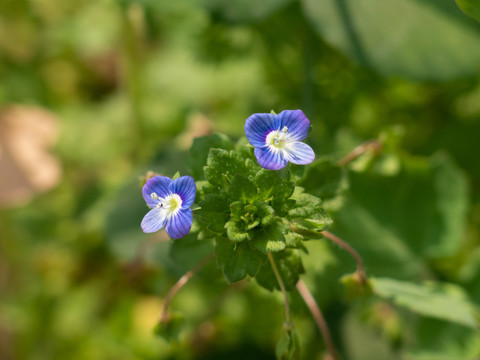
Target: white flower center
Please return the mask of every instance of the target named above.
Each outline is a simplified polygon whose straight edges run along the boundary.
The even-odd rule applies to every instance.
[[[282,130],[275,130],[270,132],[267,136],[265,141],[268,146],[272,149],[276,149],[275,150],[284,148],[285,146],[288,142],[288,129],[285,125]]]
[[[156,208],[161,209],[165,213],[162,214],[168,218],[173,216],[177,214],[181,207],[183,202],[181,198],[178,194],[173,193],[168,195],[164,198],[159,197],[155,192],[151,194],[151,198],[155,200],[159,200],[158,205],[157,203]]]

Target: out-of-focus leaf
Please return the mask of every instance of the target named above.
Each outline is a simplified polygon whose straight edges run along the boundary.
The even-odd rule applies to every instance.
[[[405,360],[454,360],[477,359],[480,353],[480,338],[477,330],[435,319],[429,318],[422,318],[414,330],[414,334],[415,342],[405,350]]]
[[[396,304],[404,307],[420,315],[431,317],[463,325],[471,328],[478,329],[479,325],[477,317],[479,312],[468,299],[461,288],[453,284],[427,283],[421,285],[414,283],[385,278],[377,278],[372,280],[373,290],[375,294],[383,298],[391,300]]]
[[[284,324],[281,334],[276,347],[275,353],[278,360],[296,360],[300,359],[300,345],[297,330],[292,326],[294,325]]]
[[[350,177],[351,193],[344,205],[335,218],[335,227],[334,232],[354,246],[364,259],[369,275],[390,276],[398,278],[414,278],[424,271],[428,271],[423,264],[423,259],[435,259],[453,254],[460,246],[463,234],[468,201],[466,179],[448,157],[441,155],[435,155],[429,159],[408,157],[402,158],[402,169],[396,176],[383,176],[372,172],[352,173]]]
[[[372,68],[385,75],[400,75],[418,79],[441,80],[475,74],[478,70],[478,64],[480,60],[480,27],[462,14],[451,0],[410,0],[396,1],[368,0],[359,1],[355,0],[303,0],[305,13],[319,34],[326,40],[357,61]]]
[[[460,9],[466,14],[476,20],[480,22],[480,2],[477,0],[455,0]]]
[[[260,20],[267,17],[274,12],[292,1],[293,0],[264,0],[260,1],[252,0],[240,0],[227,2],[220,0],[202,0],[203,4],[212,11],[219,13],[227,20],[235,22],[240,22]]]

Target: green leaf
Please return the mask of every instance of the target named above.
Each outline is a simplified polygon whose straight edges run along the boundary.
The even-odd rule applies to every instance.
[[[372,0],[326,0],[322,1],[312,0],[303,0],[304,13],[316,30],[326,41],[335,46],[358,62],[386,75],[398,75],[419,79],[442,80],[476,74],[480,60],[480,27],[462,14],[452,0],[408,0],[396,1]]]
[[[275,353],[277,359],[282,360],[300,360],[300,345],[297,331],[292,325],[284,324],[280,337],[277,343]]]
[[[213,135],[196,138],[194,140],[190,152],[187,163],[190,169],[190,175],[197,180],[204,179],[204,174],[203,167],[205,166],[210,149],[215,148],[219,148],[227,150],[233,150],[233,144],[227,136],[222,134],[213,134]]]
[[[348,186],[345,169],[341,167],[331,158],[323,158],[315,161],[307,167],[304,167],[305,171],[303,175],[296,184],[304,188],[307,193],[314,195],[322,199],[321,201],[334,200],[346,190]]]
[[[285,238],[283,234],[284,230],[282,225],[280,222],[276,222],[267,227],[263,227],[258,230],[254,232],[253,238],[252,240],[254,243],[255,248],[265,254],[269,251],[272,252],[276,252],[284,250],[286,247],[286,243]]]
[[[432,282],[421,285],[414,283],[386,278],[376,278],[372,280],[373,290],[375,294],[383,298],[391,300],[398,305],[406,308],[420,315],[431,317],[452,322],[473,328],[478,328],[479,324],[477,319],[478,311],[468,299],[461,288],[453,284],[437,283]]]
[[[412,335],[415,341],[412,345],[404,350],[407,358],[413,360],[445,360],[456,359],[460,360],[469,359],[477,359],[480,352],[480,339],[478,329],[472,329],[459,325],[431,318],[421,318],[415,327]]]
[[[267,199],[271,197],[276,198],[289,198],[293,194],[294,190],[294,183],[290,181],[289,176],[285,177],[280,176],[279,172],[277,172],[265,169],[260,169],[262,170],[258,171],[255,177],[255,183],[258,188],[260,196],[264,199]]]
[[[245,161],[237,152],[220,149],[211,149],[207,159],[207,165],[204,169],[205,177],[212,185],[222,189],[226,189],[236,174],[248,174]]]
[[[368,266],[369,275],[384,276],[407,279],[414,279],[429,270],[424,265],[424,259],[437,259],[454,254],[461,245],[466,219],[468,200],[467,184],[464,176],[447,156],[436,155],[430,158],[402,156],[401,160],[402,168],[396,176],[384,176],[373,172],[351,173],[350,178],[351,193],[343,206],[335,218],[335,233],[350,243],[361,255]]]
[[[221,268],[226,279],[230,283],[236,282],[242,280],[248,275],[252,277],[256,275],[259,268],[264,258],[258,251],[250,248],[247,242],[236,244],[223,237],[216,238],[215,254],[218,268]]]
[[[154,329],[154,333],[168,341],[172,341],[177,342],[179,334],[180,334],[185,322],[183,315],[176,312],[168,314],[168,319],[164,322],[159,322]]]
[[[480,22],[480,2],[477,0],[455,0],[460,9],[466,14],[472,18]]]
[[[225,196],[217,194],[210,194],[205,197],[205,200],[201,201],[199,205],[201,208],[194,213],[201,222],[207,225],[207,228],[211,231],[217,233],[223,233],[224,231],[225,224],[227,221],[230,213],[229,204]]]
[[[305,237],[305,239],[312,238],[319,238],[323,236],[320,233],[328,228],[333,223],[330,217],[326,212],[321,205],[321,200],[313,195],[303,193],[301,189],[298,187],[292,199],[296,201],[295,206],[289,211],[288,216],[291,221],[291,229]]]
[[[228,194],[232,200],[253,201],[257,196],[257,188],[255,184],[246,177],[242,175],[235,175],[229,187]]]
[[[287,250],[282,252],[272,253],[274,259],[277,267],[286,289],[289,291],[295,289],[296,283],[298,282],[300,274],[304,273],[302,262],[297,250]],[[271,291],[274,289],[280,289],[277,280],[269,262],[265,262],[260,269],[256,277],[258,283],[265,288]]]

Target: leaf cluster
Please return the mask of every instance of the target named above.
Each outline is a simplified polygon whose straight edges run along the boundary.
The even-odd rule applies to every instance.
[[[302,241],[322,238],[321,232],[329,227],[332,221],[322,206],[320,198],[304,192],[302,187],[296,186],[295,181],[300,177],[292,175],[290,168],[277,171],[267,170],[259,166],[253,154],[253,149],[243,138],[235,145],[219,135],[214,135],[194,140],[190,155],[197,160],[204,159],[203,163],[196,161],[191,162],[193,172],[202,176],[197,183],[197,201],[199,208],[193,212],[200,226],[199,238],[214,238],[216,262],[229,283],[241,280],[248,276],[255,277],[260,285],[270,290],[279,287],[267,259],[267,253],[272,252],[287,289],[292,289],[304,271],[299,252],[305,249]]]

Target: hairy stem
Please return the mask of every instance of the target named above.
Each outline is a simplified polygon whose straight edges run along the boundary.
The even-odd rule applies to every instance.
[[[267,255],[278,283],[282,292],[284,297],[286,322],[290,325],[290,310],[287,292],[285,288],[284,284],[277,267],[271,252],[267,252]]]
[[[338,163],[340,166],[344,166],[354,160],[359,156],[363,154],[368,150],[371,149],[377,151],[381,149],[382,145],[379,141],[375,140],[370,140],[358,146],[348,154],[340,160],[339,159]]]
[[[323,315],[321,311],[311,293],[303,281],[299,280],[296,285],[298,291],[302,297],[310,311],[324,339],[328,355],[328,359],[332,359],[333,360],[337,359],[336,353],[330,333],[327,324]]]
[[[175,284],[169,291],[165,297],[163,304],[160,319],[161,324],[167,320],[168,310],[169,305],[175,295],[193,276],[197,272],[207,263],[213,258],[214,254],[210,253],[197,264],[194,268],[183,275]]]
[[[361,281],[365,282],[367,278],[365,273],[363,261],[357,251],[346,242],[341,239],[335,235],[327,231],[322,231],[322,234],[328,239],[341,247],[347,251],[355,260],[357,264],[357,273]]]

